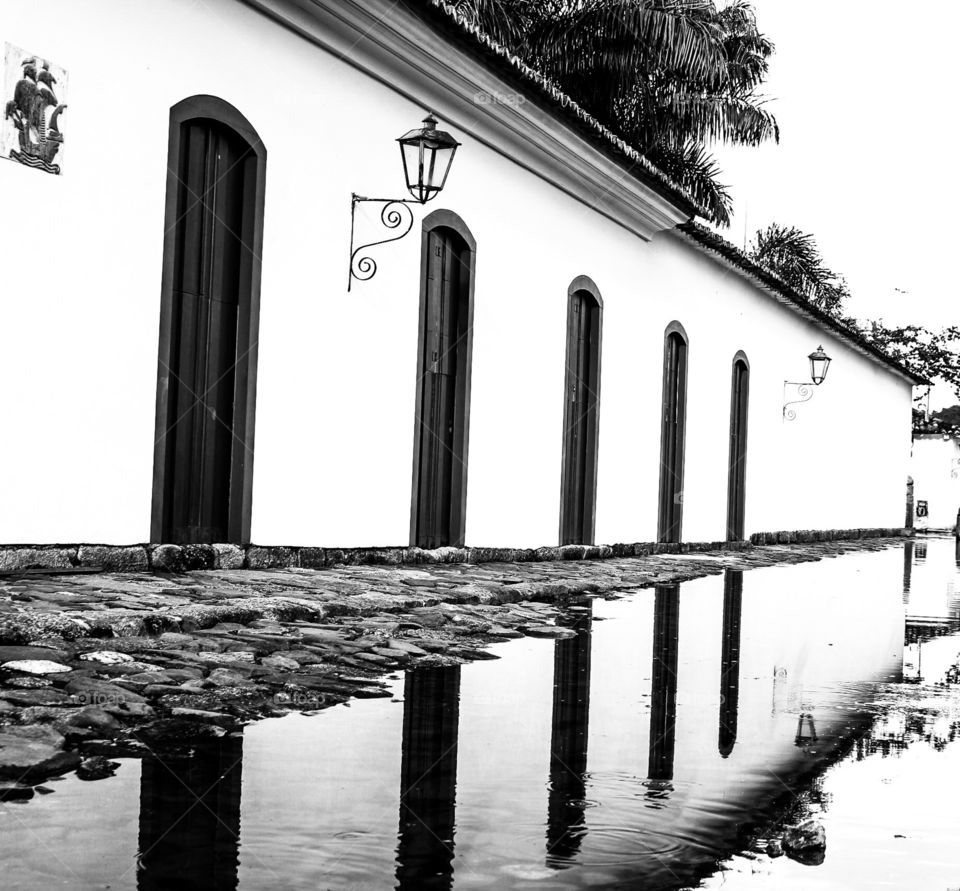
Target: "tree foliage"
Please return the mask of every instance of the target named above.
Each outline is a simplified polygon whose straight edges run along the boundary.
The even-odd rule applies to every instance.
[[[932,418],[943,425],[955,428],[960,428],[960,405],[954,405],[940,410],[933,413]]]
[[[708,146],[717,141],[748,146],[779,139],[778,125],[758,91],[766,76],[774,44],[758,31],[754,10],[746,0],[735,0],[721,10],[710,0],[455,0],[454,7],[473,23],[554,82],[584,108],[686,188],[718,224],[729,225],[732,201]]]
[[[949,326],[937,331],[918,325],[888,326],[879,320],[861,324],[861,331],[870,342],[917,373],[933,381],[941,381],[951,386],[960,398],[960,327]]]
[[[784,281],[811,303],[835,316],[840,317],[845,299],[849,297],[849,290],[845,280],[826,266],[813,236],[794,227],[782,226],[774,223],[762,230],[758,230],[747,252],[754,260],[776,272]]]

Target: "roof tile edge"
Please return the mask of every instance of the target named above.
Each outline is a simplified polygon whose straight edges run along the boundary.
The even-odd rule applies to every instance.
[[[633,164],[640,166],[647,176],[669,192],[672,199],[680,202],[691,216],[708,217],[708,211],[681,185],[672,179],[637,149],[633,147],[587,111],[546,76],[529,65],[467,20],[444,0],[413,0],[411,7],[431,10],[443,17],[446,23],[457,29],[463,37],[473,42],[474,48],[491,55],[511,69],[513,74],[534,88],[545,98],[557,105],[586,128],[607,148],[617,152]]]
[[[719,255],[744,273],[760,281],[762,285],[778,294],[812,317],[819,323],[853,344],[857,348],[873,357],[919,385],[931,384],[929,380],[916,373],[868,341],[860,332],[813,305],[775,273],[752,259],[743,251],[730,242],[700,223],[691,221],[676,226],[681,233],[699,246]]]

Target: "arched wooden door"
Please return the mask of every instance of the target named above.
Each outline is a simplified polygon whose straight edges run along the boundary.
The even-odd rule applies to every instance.
[[[183,543],[249,541],[261,228],[265,153],[258,137],[235,109],[212,97],[194,97],[175,107],[172,113],[161,324],[152,540]]]
[[[738,352],[734,359],[732,370],[730,432],[728,481],[727,541],[742,541],[745,533],[746,471],[747,447],[747,427],[749,396],[749,364],[744,353]]]
[[[687,360],[688,342],[684,328],[677,322],[673,322],[666,328],[664,354],[658,529],[658,542],[681,542],[685,440]]]
[[[424,221],[424,231],[416,417],[414,480],[411,540],[417,546],[428,548],[464,544],[470,378],[472,343],[472,297],[475,242],[457,216],[447,211],[437,211]]]
[[[561,485],[560,544],[592,544],[594,536],[597,468],[602,304],[599,293],[591,280],[582,275],[572,283],[568,292],[564,425]]]

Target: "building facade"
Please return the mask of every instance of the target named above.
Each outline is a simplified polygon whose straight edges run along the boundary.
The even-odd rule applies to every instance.
[[[925,433],[914,431],[909,472],[913,481],[913,522],[916,529],[955,529],[960,511],[960,440],[955,433]]]
[[[911,376],[808,306],[711,233],[692,223],[697,207],[679,188],[528,70],[464,26],[440,4],[303,0],[164,0],[152,3],[7,0],[0,30],[7,47],[5,146],[24,136],[55,173],[13,158],[0,165],[6,342],[1,353],[5,434],[0,445],[0,543],[221,541],[353,547],[415,544],[532,547],[568,542],[718,541],[766,530],[901,526],[910,442]],[[351,229],[351,195],[406,197],[396,140],[431,111],[460,143],[443,193],[412,212],[411,234],[351,256],[351,249],[396,235],[380,218],[385,204],[358,202]],[[821,344],[832,360],[827,380],[785,421],[784,405],[809,378],[807,355]],[[21,80],[45,96],[42,72],[60,71],[34,131],[14,100]]]

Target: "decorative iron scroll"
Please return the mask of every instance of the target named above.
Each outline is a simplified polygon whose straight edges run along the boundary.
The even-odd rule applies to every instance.
[[[368,198],[354,193],[351,198],[351,250],[348,283],[348,293],[354,280],[367,281],[373,278],[377,270],[377,263],[372,257],[360,253],[373,247],[402,239],[411,231],[414,220],[413,212],[408,205],[421,203],[405,199]],[[398,234],[354,247],[355,210],[358,202],[374,202],[383,204],[380,214],[381,225],[387,230],[398,230],[406,220],[406,226]]]
[[[796,417],[796,410],[788,407],[789,406],[798,404],[811,400],[813,393],[813,384],[808,382],[803,383],[784,381],[784,395],[783,416],[784,420],[793,421]],[[787,387],[796,387],[798,399],[787,401]]]

